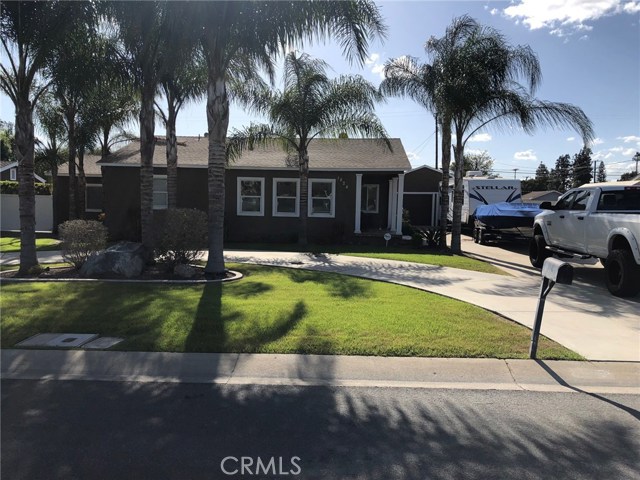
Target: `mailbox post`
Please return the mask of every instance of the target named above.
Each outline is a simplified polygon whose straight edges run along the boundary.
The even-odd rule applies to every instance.
[[[529,356],[532,360],[536,358],[537,348],[546,298],[553,287],[556,283],[561,284],[571,285],[573,276],[573,267],[569,264],[558,259],[551,257],[545,260],[542,270],[542,281],[533,329],[532,332]]]

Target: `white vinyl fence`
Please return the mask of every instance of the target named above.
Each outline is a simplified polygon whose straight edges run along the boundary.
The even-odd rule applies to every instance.
[[[0,194],[0,231],[20,231],[19,204],[18,195],[14,194]],[[36,231],[51,232],[53,225],[53,207],[51,195],[36,195]]]

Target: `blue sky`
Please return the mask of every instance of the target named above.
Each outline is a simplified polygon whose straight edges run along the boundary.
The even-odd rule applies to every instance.
[[[395,1],[377,2],[389,27],[388,38],[383,42],[375,41],[371,46],[369,59],[363,68],[343,60],[339,47],[330,42],[298,48],[328,62],[336,75],[347,73],[360,74],[377,85],[382,80],[381,68],[386,60],[404,55],[413,55],[426,62],[423,45],[430,36],[441,36],[454,17],[469,14],[481,23],[499,29],[512,44],[528,45],[538,54],[544,78],[536,96],[540,99],[571,103],[582,108],[594,123],[597,138],[591,146],[595,159],[605,161],[609,178],[614,180],[623,172],[631,170],[636,164],[630,159],[640,147],[640,2],[636,0],[516,0],[512,2],[492,1]],[[518,167],[517,178],[532,177],[541,160],[551,169],[559,155],[578,153],[583,143],[574,131],[538,130],[533,136],[516,131],[499,131],[489,127],[467,144],[467,151],[487,151],[495,160],[494,169],[504,177],[514,177],[513,169]],[[434,122],[431,114],[409,100],[391,98],[376,110],[390,135],[401,139],[413,165],[434,165]],[[206,116],[203,102],[185,107],[178,120],[178,135],[196,135],[206,132]],[[234,106],[231,112],[230,128],[246,125],[259,119]],[[13,106],[4,96],[0,103],[2,119],[13,121]],[[161,126],[156,126],[157,135],[164,132]]]

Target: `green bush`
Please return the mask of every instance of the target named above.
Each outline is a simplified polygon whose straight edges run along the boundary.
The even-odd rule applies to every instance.
[[[19,183],[16,181],[0,181],[0,193],[5,194],[18,194],[18,189]],[[52,185],[44,183],[35,183],[35,191],[36,195],[52,195]]]
[[[59,226],[59,233],[63,258],[68,262],[72,264],[78,269],[86,262],[88,258],[106,247],[107,239],[107,229],[102,223],[92,220],[71,220],[65,222]]]
[[[158,260],[170,267],[174,267],[179,264],[187,264],[196,260],[200,255],[200,251],[207,247],[207,216],[203,211],[195,209],[168,209],[166,213],[164,224],[157,237],[155,253]]]

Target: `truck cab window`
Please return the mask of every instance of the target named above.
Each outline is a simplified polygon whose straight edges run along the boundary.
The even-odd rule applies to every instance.
[[[583,211],[586,210],[587,204],[590,197],[590,191],[577,191],[575,198],[571,207],[571,210]]]

